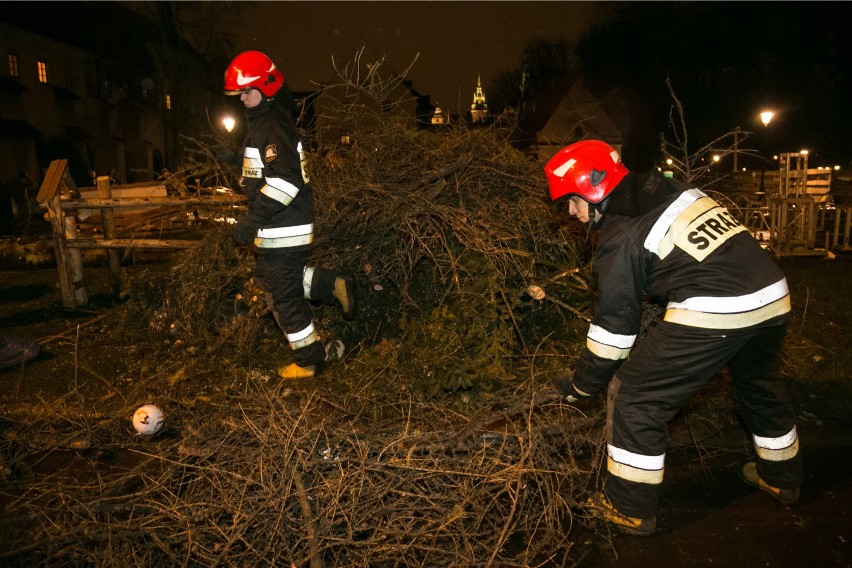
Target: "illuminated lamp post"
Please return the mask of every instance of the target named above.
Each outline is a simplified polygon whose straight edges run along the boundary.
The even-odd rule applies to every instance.
[[[225,129],[229,133],[231,133],[235,126],[236,122],[234,118],[230,116],[227,116],[222,119],[222,123]]]
[[[771,156],[772,152],[769,143],[768,126],[774,117],[775,112],[767,109],[763,111],[759,114],[760,120],[763,125],[765,130],[763,140],[764,138],[764,143],[765,149]]]

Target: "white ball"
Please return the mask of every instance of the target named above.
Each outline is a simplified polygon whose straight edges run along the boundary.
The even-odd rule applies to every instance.
[[[132,420],[133,427],[138,433],[149,436],[158,432],[162,427],[165,421],[165,417],[162,411],[156,405],[148,404],[140,407],[135,411]]]

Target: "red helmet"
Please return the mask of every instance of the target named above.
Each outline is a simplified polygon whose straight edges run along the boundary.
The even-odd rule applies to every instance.
[[[559,151],[549,160],[544,169],[548,180],[551,202],[573,195],[578,195],[590,203],[597,204],[605,199],[629,171],[622,163],[619,154],[610,146],[602,141],[588,140],[572,144]]]
[[[284,84],[285,78],[268,56],[258,51],[245,51],[236,56],[225,71],[224,78],[224,91],[226,95],[237,95],[248,88],[255,88],[259,90],[267,97],[273,97]]]

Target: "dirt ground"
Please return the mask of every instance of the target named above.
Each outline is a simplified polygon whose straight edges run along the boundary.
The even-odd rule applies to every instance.
[[[583,529],[574,548],[581,556],[580,566],[676,566],[852,566],[852,417],[852,346],[848,337],[852,326],[852,254],[840,253],[834,261],[816,257],[791,257],[780,260],[791,286],[795,315],[788,338],[784,373],[800,419],[799,430],[806,471],[800,503],[786,508],[741,483],[737,473],[748,452],[741,427],[729,426],[719,435],[698,445],[680,445],[669,453],[663,500],[656,534],[646,539]],[[16,266],[8,261],[0,274],[0,338],[14,334],[42,344],[41,355],[27,366],[36,367],[54,358],[50,348],[56,342],[73,340],[74,335],[114,305],[114,295],[106,283],[104,266],[88,267],[90,305],[84,310],[68,311],[61,308],[55,268],[48,263],[35,267]],[[7,410],[16,400],[57,396],[65,390],[48,376],[23,382],[21,368],[0,370],[0,399]],[[63,468],[62,459],[41,464],[41,468]],[[130,270],[147,268],[142,262]]]

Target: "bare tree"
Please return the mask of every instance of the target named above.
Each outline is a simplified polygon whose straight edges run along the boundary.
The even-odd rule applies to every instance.
[[[669,113],[669,120],[674,140],[666,140],[665,134],[661,134],[661,149],[666,165],[678,178],[701,185],[707,185],[725,176],[713,165],[729,156],[759,156],[758,151],[740,146],[752,133],[738,129],[721,135],[695,150],[690,148],[684,108],[680,100],[675,93],[668,76],[666,82],[673,103]]]

